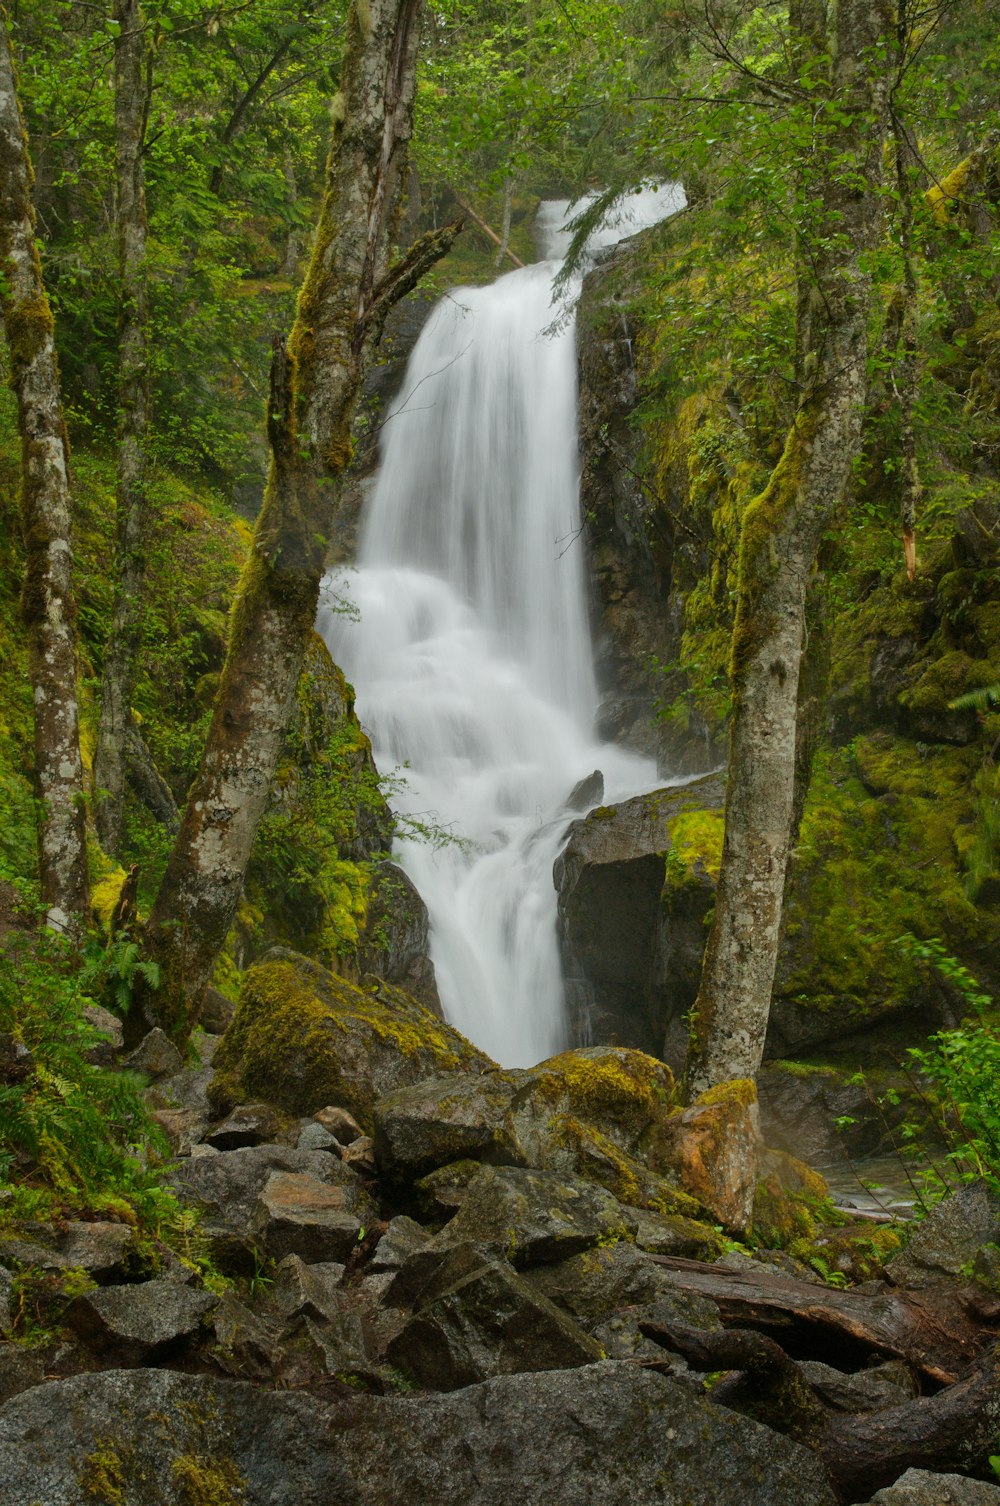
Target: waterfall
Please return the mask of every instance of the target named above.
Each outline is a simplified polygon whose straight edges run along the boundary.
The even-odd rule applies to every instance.
[[[431,952],[447,1019],[505,1066],[531,1065],[568,1045],[551,870],[571,818],[566,801],[577,782],[600,767],[608,802],[649,788],[656,778],[651,762],[595,740],[592,729],[597,703],[587,609],[578,489],[574,312],[579,280],[554,304],[553,286],[571,237],[565,223],[580,206],[555,201],[541,205],[536,226],[544,259],[487,287],[455,289],[438,303],[413,352],[399,397],[384,424],[380,469],[366,507],[356,572],[328,583],[358,606],[357,621],[323,607],[317,625],[357,691],[357,704],[382,772],[406,766],[393,804],[404,823],[396,854],[426,902],[431,920]],[[670,185],[633,196],[595,235],[590,246],[608,246],[683,205],[681,189]],[[436,843],[416,836],[407,822],[433,826],[447,839]]]

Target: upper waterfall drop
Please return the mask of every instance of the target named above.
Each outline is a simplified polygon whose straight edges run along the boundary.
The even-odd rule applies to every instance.
[[[616,801],[653,784],[651,763],[593,738],[596,701],[579,512],[574,309],[579,279],[554,303],[554,285],[570,239],[567,222],[581,205],[542,204],[536,224],[544,260],[483,287],[453,290],[436,306],[413,351],[399,397],[385,420],[380,468],[363,520],[358,566],[346,590],[359,609],[359,621],[321,609],[319,628],[356,688],[358,707],[383,772],[406,764],[405,785],[393,802],[399,814],[442,827],[454,839],[441,847],[403,836],[397,853],[429,907],[432,951],[444,1011],[451,1022],[505,1066],[529,1065],[569,1045],[557,937],[552,867],[570,818],[565,803],[575,784],[598,766],[604,773],[606,798]],[[608,246],[683,205],[681,189],[671,185],[631,196],[591,242]]]

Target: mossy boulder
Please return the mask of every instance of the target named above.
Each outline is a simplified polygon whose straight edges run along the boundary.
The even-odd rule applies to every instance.
[[[748,1233],[751,1228],[759,1169],[760,1148],[758,1114],[755,1084],[749,1079],[723,1083],[699,1096],[691,1106],[676,1113],[660,1132],[658,1152],[662,1160],[672,1165],[685,1191],[715,1215],[724,1228],[740,1236]]]
[[[372,992],[355,986],[302,956],[277,948],[246,974],[236,1014],[217,1053],[213,1100],[218,1110],[248,1098],[270,1102],[295,1114],[310,1115],[330,1103],[348,1108],[368,1132],[372,1129],[374,1104],[384,1094],[445,1072],[479,1072],[496,1070],[495,1063],[403,990],[382,983]]]

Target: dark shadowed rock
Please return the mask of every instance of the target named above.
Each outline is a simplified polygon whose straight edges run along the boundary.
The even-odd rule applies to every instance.
[[[834,1410],[849,1413],[869,1413],[913,1399],[918,1393],[918,1388],[910,1368],[895,1360],[853,1373],[845,1373],[817,1361],[807,1360],[800,1362],[801,1373],[823,1402]]]
[[[183,1067],[183,1060],[176,1046],[159,1027],[155,1027],[141,1040],[136,1048],[125,1059],[123,1065],[129,1070],[138,1072],[157,1079],[176,1073]]]
[[[400,986],[438,1017],[443,1019],[434,968],[429,955],[429,917],[425,903],[408,875],[396,863],[385,861],[374,866],[368,893],[364,927],[358,943],[358,968],[361,975],[372,974],[377,979]]]
[[[204,1142],[221,1151],[229,1151],[278,1141],[289,1124],[288,1116],[266,1103],[249,1103],[236,1106],[226,1117],[203,1136]]]
[[[719,810],[723,797],[722,780],[712,775],[686,786],[662,789],[613,806],[601,806],[571,827],[567,845],[555,864],[561,950],[580,1035],[654,1054],[661,1052],[669,1018],[687,1002],[674,999],[671,978],[663,979],[658,954],[663,945],[661,904],[673,823],[687,810]]]
[[[93,1065],[108,1066],[115,1060],[124,1043],[124,1034],[122,1021],[110,1011],[100,1005],[89,1004],[82,1011],[83,1017],[90,1026],[99,1033],[102,1039],[86,1051],[85,1059]]]
[[[417,1300],[417,1309],[388,1347],[387,1359],[429,1390],[453,1390],[496,1375],[582,1366],[601,1358],[600,1348],[573,1321],[503,1261],[491,1258],[472,1245],[457,1245],[438,1261]]]
[[[572,1182],[555,1173],[521,1168],[483,1166],[478,1177],[470,1185],[458,1211],[437,1237],[437,1243],[467,1243],[499,1255],[520,1269],[564,1259],[599,1244],[633,1237],[636,1226],[628,1211],[603,1189],[580,1182]]]
[[[704,1299],[679,1293],[664,1270],[629,1243],[594,1248],[557,1264],[541,1267],[526,1274],[531,1286],[588,1328],[622,1309],[646,1306],[660,1299],[674,1303],[678,1320],[693,1326],[719,1326],[715,1306]]]
[[[575,785],[566,802],[566,810],[584,813],[602,802],[604,794],[604,779],[602,771],[596,770]]]
[[[214,1364],[227,1375],[235,1379],[266,1381],[273,1375],[277,1363],[278,1351],[276,1330],[243,1303],[231,1292],[225,1292],[211,1316],[214,1339],[211,1355]]]
[[[244,1506],[397,1506],[431,1502],[438,1506],[658,1506],[834,1506],[834,1498],[813,1455],[762,1426],[693,1397],[674,1381],[628,1364],[602,1363],[569,1371],[504,1377],[455,1393],[422,1397],[349,1397],[327,1406],[310,1397],[165,1371],[116,1371],[77,1377],[26,1392],[0,1408],[0,1478],[4,1483],[4,1506],[79,1506],[102,1461],[130,1506],[191,1506],[192,1466]]]
[[[199,1334],[204,1319],[217,1303],[216,1296],[163,1280],[156,1280],[135,1285],[105,1288],[85,1294],[71,1304],[66,1317],[74,1329],[95,1351],[111,1352],[122,1365],[138,1365],[165,1359],[187,1347]]]
[[[307,1264],[296,1254],[284,1258],[278,1266],[269,1300],[270,1307],[286,1321],[305,1315],[317,1321],[330,1320],[342,1310],[345,1298],[340,1285],[346,1267],[343,1263],[331,1262]]]
[[[955,1278],[972,1265],[977,1254],[984,1245],[1000,1243],[1000,1200],[984,1180],[966,1185],[937,1205],[925,1220],[916,1225],[908,1245],[885,1266],[886,1275],[897,1285],[914,1287],[930,1285],[950,1276]]]

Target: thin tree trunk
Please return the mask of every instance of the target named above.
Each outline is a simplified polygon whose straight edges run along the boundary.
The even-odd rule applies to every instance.
[[[102,847],[110,854],[118,853],[122,838],[123,805],[130,743],[134,740],[131,708],[141,639],[144,548],[147,532],[146,438],[150,411],[148,359],[148,294],[146,276],[147,226],[143,158],[151,79],[139,0],[114,0],[114,17],[120,27],[115,40],[115,107],[118,257],[120,288],[119,329],[119,441],[114,609],[103,669],[99,731],[94,764],[95,820]]]
[[[808,308],[808,339],[801,359],[806,386],[782,456],[764,492],[748,506],[743,525],[731,668],[734,698],[723,858],[687,1065],[688,1090],[694,1095],[731,1078],[754,1078],[763,1052],[776,962],[794,806],[798,698],[807,591],[822,537],[841,511],[861,437],[867,383],[868,323],[872,293],[864,256],[876,243],[882,220],[880,186],[888,82],[874,55],[882,20],[873,0],[840,0],[827,95],[833,107],[828,117],[818,111],[819,142],[808,170],[803,204],[815,218],[799,256],[799,311]]]
[[[289,345],[275,344],[268,423],[272,460],[264,501],[232,614],[228,650],[206,749],[146,931],[148,948],[161,964],[162,986],[144,1001],[149,1015],[181,1037],[189,1029],[236,910],[250,854],[288,722],[307,637],[313,626],[327,540],[352,450],[351,427],[364,375],[387,312],[450,247],[459,226],[431,233],[387,273],[412,121],[415,63],[423,0],[355,0],[350,12],[341,86],[333,106],[334,129],[324,199]]]
[[[16,395],[22,446],[21,512],[26,552],[26,577],[22,604],[29,635],[35,726],[35,782],[42,809],[39,825],[39,866],[42,897],[51,927],[73,933],[83,930],[88,904],[85,819],[76,682],[75,607],[72,592],[68,451],[54,340],[54,324],[43,281],[36,243],[36,222],[31,200],[32,172],[17,95],[9,35],[4,17],[0,29],[0,296]]]
[[[514,185],[514,178],[509,174],[505,179],[504,186],[503,208],[500,240],[497,250],[494,265],[498,273],[509,250],[512,216],[512,204]]]

